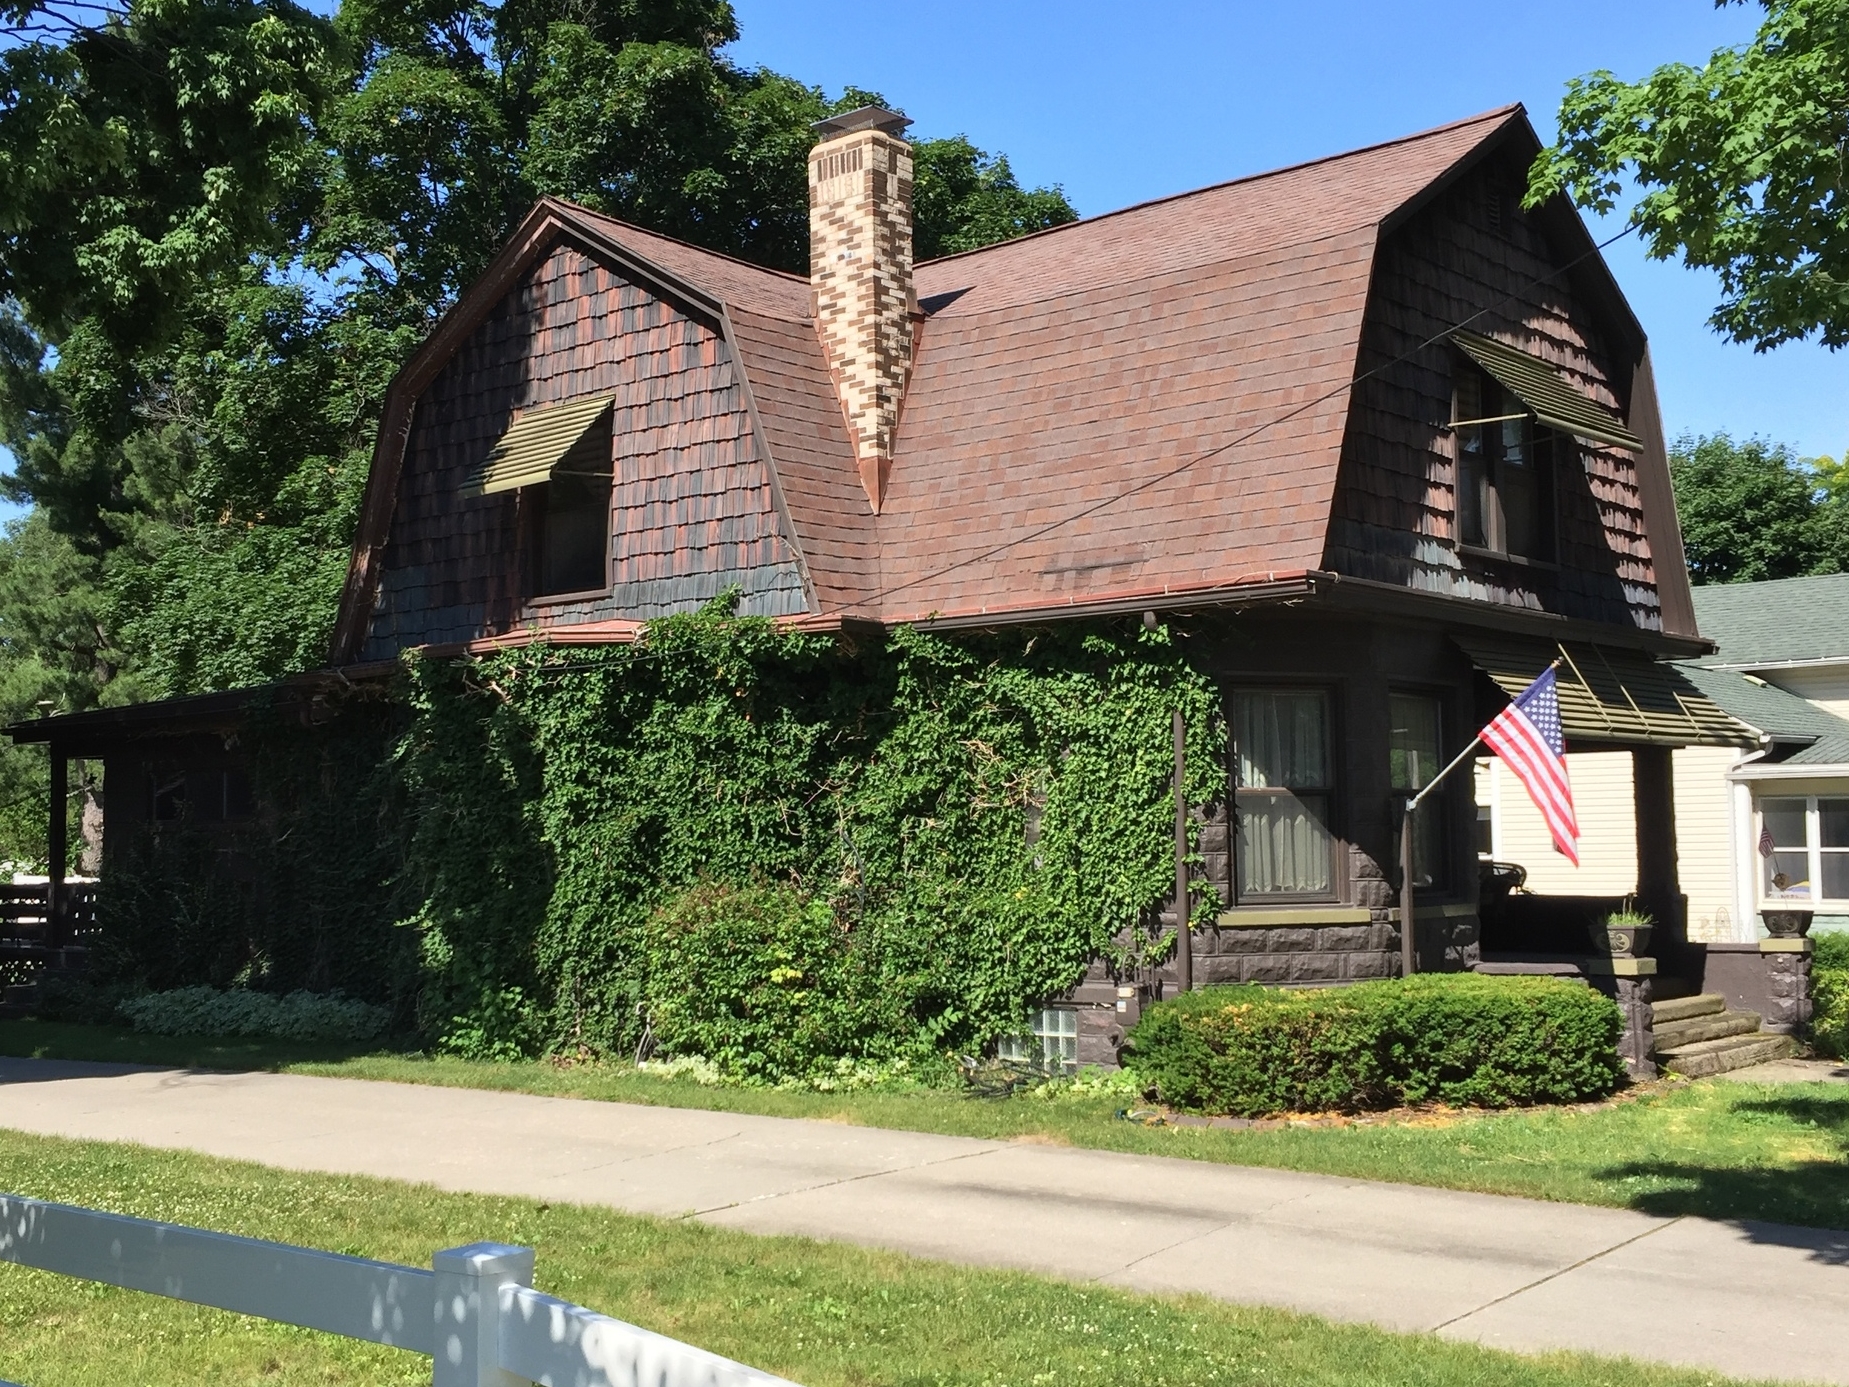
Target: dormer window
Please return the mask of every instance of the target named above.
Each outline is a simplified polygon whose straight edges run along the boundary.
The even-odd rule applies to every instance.
[[[553,469],[549,482],[530,488],[533,497],[536,597],[605,590],[609,585],[610,533],[612,480],[609,421],[606,415],[603,427],[588,434],[583,444]]]
[[[482,496],[511,491],[520,492],[528,559],[526,589],[533,598],[607,591],[610,585],[613,436],[613,400],[606,395],[544,405],[521,412],[511,423],[485,459],[466,476],[460,492],[465,496]]]
[[[1457,473],[1457,540],[1463,547],[1532,560],[1552,561],[1554,557],[1554,431],[1538,426],[1522,401],[1475,365],[1460,364],[1455,401]]]

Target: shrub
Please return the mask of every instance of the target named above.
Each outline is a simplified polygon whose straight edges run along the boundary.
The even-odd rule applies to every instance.
[[[1815,936],[1812,978],[1813,1000],[1812,1039],[1814,1047],[1820,1055],[1840,1059],[1849,1058],[1849,932],[1832,932]]]
[[[1183,1107],[1248,1116],[1294,1111],[1363,1110],[1434,1101],[1492,1107],[1601,1097],[1614,1089],[1625,1073],[1616,1051],[1621,1019],[1615,1004],[1585,986],[1559,979],[1450,974],[1314,991],[1285,991],[1253,986],[1204,989],[1152,1007],[1131,1033],[1125,1062],[1167,1102]]]
[[[384,1033],[392,1015],[387,1009],[340,995],[298,991],[282,996],[240,989],[222,991],[205,985],[140,995],[121,1002],[119,1010],[137,1031],[168,1035],[257,1036],[303,1041],[370,1040]]]
[[[734,886],[705,883],[676,894],[651,914],[644,928],[647,969],[644,1000],[656,1041],[670,1057],[706,1059],[727,1077],[775,1081],[806,1078],[839,1058],[858,1055],[863,1032],[880,1018],[857,1005],[853,983],[858,962],[829,902],[781,885]]]

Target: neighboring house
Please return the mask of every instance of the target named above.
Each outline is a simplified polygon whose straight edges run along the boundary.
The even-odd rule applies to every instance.
[[[1672,812],[1671,749],[1752,740],[1667,661],[1701,656],[1644,334],[1570,204],[1524,208],[1525,173],[1540,146],[1518,106],[1407,138],[1109,214],[913,268],[904,119],[873,109],[827,121],[811,160],[812,275],[769,272],[554,200],[542,201],[391,385],[330,660],[334,668],[263,695],[308,706],[388,669],[407,646],[453,655],[527,642],[626,642],[643,622],[739,589],[744,612],[859,635],[906,622],[950,630],[1159,614],[1188,631],[1193,658],[1220,683],[1236,744],[1226,802],[1207,822],[1205,871],[1227,908],[1195,946],[1195,980],[1323,983],[1392,975],[1401,968],[1394,868],[1398,805],[1561,651],[1562,708],[1572,745],[1621,753],[1649,807],[1628,882],[1677,933],[1674,841],[1649,828]],[[33,722],[13,735],[107,761],[111,837],[175,809],[176,785],[210,812],[230,812],[240,694]],[[1471,785],[1460,775],[1419,819],[1420,966],[1466,968],[1483,954]],[[1078,1002],[1112,996],[1101,972]]]
[[[1764,937],[1761,909],[1802,903],[1816,910],[1814,930],[1849,927],[1849,574],[1697,587],[1692,594],[1701,632],[1719,648],[1682,666],[1688,678],[1717,705],[1756,733],[1759,745],[1739,748],[1691,746],[1673,754],[1679,878],[1688,900],[1689,936],[1702,942],[1746,942]],[[1517,783],[1490,760],[1478,762],[1479,848],[1484,857],[1523,864],[1531,889],[1555,895],[1623,895],[1636,878],[1634,795],[1627,761],[1603,753],[1574,753],[1568,759],[1584,836],[1577,870],[1551,850],[1545,827]]]

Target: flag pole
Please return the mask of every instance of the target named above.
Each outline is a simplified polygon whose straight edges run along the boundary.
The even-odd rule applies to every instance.
[[[1414,834],[1414,818],[1420,803],[1481,745],[1482,738],[1480,733],[1424,786],[1407,800],[1401,826],[1400,844],[1401,890],[1400,895],[1402,975],[1411,976],[1416,970],[1413,852]],[[1564,660],[1557,656],[1548,666],[1548,670],[1557,670]]]

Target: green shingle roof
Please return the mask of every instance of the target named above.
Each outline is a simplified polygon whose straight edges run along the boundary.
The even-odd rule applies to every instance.
[[[1692,589],[1699,633],[1719,644],[1719,651],[1698,661],[1707,666],[1767,667],[1791,662],[1849,658],[1849,573],[1748,583],[1705,585]]]
[[[1771,736],[1775,743],[1802,744],[1798,750],[1772,756],[1783,764],[1849,764],[1849,723],[1800,697],[1737,672],[1683,663],[1679,668],[1704,695],[1730,715]]]

